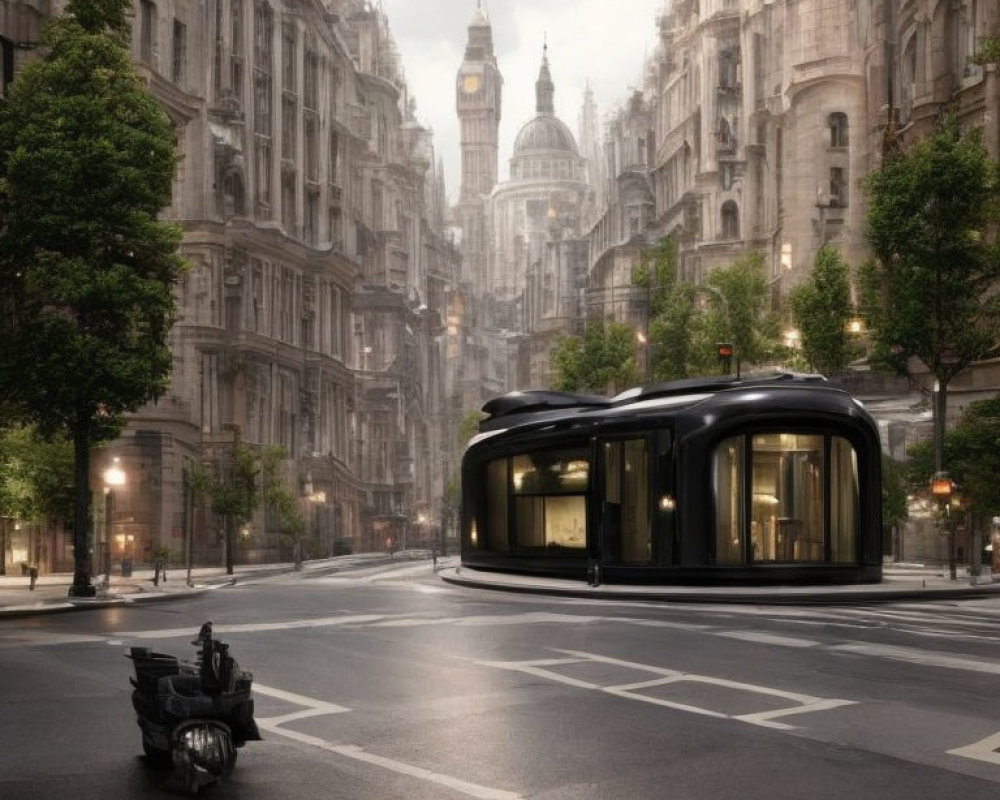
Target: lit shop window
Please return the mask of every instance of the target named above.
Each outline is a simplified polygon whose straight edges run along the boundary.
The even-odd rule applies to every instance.
[[[724,440],[716,450],[714,476],[715,502],[715,559],[718,564],[855,562],[857,555],[859,501],[857,456],[847,440],[822,434],[768,433]]]

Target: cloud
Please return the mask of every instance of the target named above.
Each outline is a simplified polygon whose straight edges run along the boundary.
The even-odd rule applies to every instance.
[[[535,84],[541,60],[543,37],[547,40],[552,75],[556,88],[556,114],[576,132],[585,84],[589,81],[601,114],[622,103],[639,83],[644,57],[655,46],[655,17],[664,0],[569,0],[491,0],[483,2],[490,16],[499,68],[504,78],[504,89],[499,151],[501,180],[506,176],[513,141],[520,127],[535,115]],[[475,9],[475,0],[434,0],[425,3],[412,0],[381,0],[399,49],[411,94],[416,98],[418,120],[434,130],[435,150],[445,163],[448,197],[457,198],[460,170],[459,129],[455,106],[455,77],[463,57],[468,25]]]

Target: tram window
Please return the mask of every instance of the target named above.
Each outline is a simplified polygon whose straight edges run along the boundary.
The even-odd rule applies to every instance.
[[[486,547],[491,550],[504,552],[509,549],[508,536],[508,517],[507,510],[508,488],[508,459],[499,459],[491,462],[487,465],[487,477],[485,490],[486,502]]]
[[[749,555],[752,561],[790,561],[815,562],[824,560],[824,436],[781,433],[753,436],[752,441],[752,494]]]
[[[589,463],[587,450],[581,448],[561,450],[547,450],[513,457],[513,489],[516,494],[567,493],[583,492],[587,489],[589,474]]]
[[[587,447],[545,450],[515,456],[511,458],[512,488],[515,496],[514,507],[515,542],[520,548],[559,548],[582,549],[586,547],[587,518],[586,513],[586,492],[589,484],[590,466]]]
[[[716,555],[715,560],[717,564],[743,564],[743,503],[744,444],[743,437],[736,437],[722,442],[716,452],[715,481],[716,513]]]
[[[860,517],[859,487],[857,457],[850,443],[839,437],[834,437],[832,441],[830,471],[831,477],[830,523],[831,527],[831,560],[835,562],[854,563],[857,559],[858,521]]]
[[[846,439],[815,434],[777,433],[732,437],[720,443],[715,456],[715,539],[716,563],[737,565],[759,562],[795,562],[816,563],[828,561],[850,563],[856,561],[859,511],[857,455]],[[745,496],[748,484],[745,476],[749,469],[751,497]]]

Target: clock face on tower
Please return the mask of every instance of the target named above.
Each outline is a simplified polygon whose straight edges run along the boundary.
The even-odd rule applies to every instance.
[[[468,74],[463,77],[462,84],[462,91],[467,94],[472,94],[479,90],[480,84],[480,77],[475,74]]]

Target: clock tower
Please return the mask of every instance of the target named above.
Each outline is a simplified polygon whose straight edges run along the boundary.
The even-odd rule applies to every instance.
[[[487,240],[485,203],[498,180],[498,130],[501,111],[502,79],[494,53],[491,24],[478,3],[468,28],[468,41],[456,81],[456,108],[460,123],[461,187],[458,208],[458,222],[462,230],[463,278],[472,282],[480,291],[486,286]]]
[[[481,7],[477,7],[468,29],[468,40],[463,61],[457,75],[457,110],[461,128],[460,139],[462,172],[461,179],[461,201],[477,200],[490,194],[498,179],[498,129],[501,112],[502,77],[499,72],[493,48],[492,31],[488,18]]]

